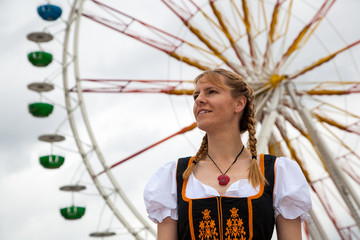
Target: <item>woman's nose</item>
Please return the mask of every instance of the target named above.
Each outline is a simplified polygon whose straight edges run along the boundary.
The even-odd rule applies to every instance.
[[[196,97],[195,102],[195,103],[199,105],[200,104],[204,104],[206,100],[205,99],[203,95],[204,94],[200,94]]]

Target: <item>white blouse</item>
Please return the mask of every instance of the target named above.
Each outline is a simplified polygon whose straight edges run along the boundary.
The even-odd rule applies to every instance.
[[[275,211],[275,217],[280,214],[287,219],[294,219],[300,216],[302,222],[310,216],[307,213],[312,206],[308,184],[299,166],[296,162],[284,157],[278,157],[275,163],[275,181],[273,197],[273,204]],[[178,220],[177,207],[177,197],[176,174],[177,160],[168,163],[158,169],[148,182],[144,191],[144,200],[148,216],[153,222],[158,223],[170,216],[173,220]],[[201,182],[191,173],[188,181],[185,194],[189,199],[220,196],[216,189]],[[259,187],[254,189],[247,179],[240,179],[229,186],[224,196],[233,197],[248,197],[257,194]]]

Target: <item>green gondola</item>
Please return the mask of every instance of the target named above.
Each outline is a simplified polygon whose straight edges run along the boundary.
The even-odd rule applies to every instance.
[[[33,52],[30,52],[28,55],[28,60],[35,66],[40,67],[44,67],[48,65],[52,62],[53,58],[52,54],[42,51],[37,51]]]
[[[42,156],[39,158],[40,162],[41,165],[45,168],[49,169],[53,169],[60,168],[64,162],[65,161],[65,157],[58,155],[45,155],[47,156]]]
[[[61,214],[65,219],[70,220],[80,219],[85,213],[86,208],[84,207],[75,206],[71,206],[69,207],[61,208],[60,211]]]
[[[46,103],[38,102],[34,102],[36,103],[29,104],[28,109],[29,107],[29,111],[33,116],[38,117],[45,117],[49,116],[52,112],[54,108],[54,106],[50,104]]]

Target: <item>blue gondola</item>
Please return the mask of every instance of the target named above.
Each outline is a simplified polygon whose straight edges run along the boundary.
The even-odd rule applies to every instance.
[[[54,21],[58,19],[61,15],[62,13],[62,9],[59,7],[55,5],[49,4],[44,4],[46,5],[42,5],[37,8],[38,13],[42,19],[46,20],[47,21]]]

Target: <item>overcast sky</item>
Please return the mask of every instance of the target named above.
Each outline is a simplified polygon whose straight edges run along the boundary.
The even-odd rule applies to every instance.
[[[38,157],[49,153],[50,149],[49,144],[38,141],[38,135],[53,133],[66,118],[62,93],[59,89],[44,95],[56,104],[53,114],[49,118],[41,119],[32,117],[27,110],[28,104],[39,100],[39,95],[27,89],[29,83],[42,81],[61,66],[56,62],[61,60],[61,45],[57,43],[42,44],[43,49],[54,54],[55,61],[47,68],[35,68],[27,61],[27,53],[38,50],[38,46],[25,38],[28,33],[42,30],[49,25],[48,31],[64,28],[64,23],[55,26],[40,19],[35,9],[44,1],[18,1],[0,1],[0,37],[2,53],[0,59],[1,98],[0,157],[0,190],[1,194],[0,221],[0,239],[8,240],[17,239],[89,239],[89,233],[104,230],[110,226],[119,234],[126,232],[114,219],[109,217],[108,210],[101,216],[104,203],[94,187],[89,186],[91,182],[78,155],[56,148],[55,152],[66,155],[65,164],[60,169],[54,170],[44,169],[39,163]],[[187,119],[177,124],[169,98],[164,95],[160,101],[161,108],[156,107],[151,100],[155,95],[125,97],[109,96],[98,102],[96,95],[88,97],[88,110],[97,139],[103,148],[105,157],[110,159],[109,164],[116,162],[173,133],[193,122],[189,105],[186,105]],[[82,59],[81,63],[90,66],[88,71],[83,71],[84,77],[149,79],[168,79],[168,58],[162,54],[157,58],[161,60],[155,63],[157,51],[151,49],[149,54],[132,50],[137,48],[124,41],[118,46],[119,55],[111,56],[103,51],[110,51],[98,36],[99,32],[95,28],[91,35],[99,38],[82,39],[84,48],[98,48],[88,63]],[[130,163],[123,169],[113,171],[115,175],[125,176],[127,172],[133,172],[130,177],[131,181],[124,180],[121,187],[125,190],[130,197],[139,210],[145,217],[142,190],[146,181],[154,170],[170,159],[165,155],[159,161],[155,156],[169,148],[170,144],[165,144],[152,152],[141,156],[150,160],[144,165],[138,162]],[[85,218],[75,221],[67,221],[60,216],[59,208],[71,205],[72,201],[71,194],[59,191],[60,186],[78,181],[89,185],[85,195],[75,195],[75,204],[87,207]],[[180,140],[183,147],[171,150],[171,156],[182,156],[184,151],[188,155],[193,154],[193,147],[185,140]],[[70,130],[66,121],[60,131],[70,136]],[[71,137],[64,146],[76,150],[74,142]],[[61,86],[61,77],[54,79],[54,85]],[[54,2],[67,9],[66,1]],[[103,57],[113,63],[104,64]],[[135,10],[126,0],[122,2]],[[62,21],[66,19],[68,13],[64,12]],[[186,97],[185,102],[191,104],[190,98]],[[130,239],[127,234],[120,239]],[[125,38],[115,38],[114,41],[120,41]],[[144,124],[136,124],[138,118]],[[108,136],[117,133],[111,140]],[[136,117],[136,111],[143,113]],[[197,145],[197,140],[193,140],[193,145]],[[189,79],[195,74],[188,74]],[[177,104],[177,97],[172,104]],[[139,9],[140,13],[147,10]],[[178,113],[183,111],[178,107]],[[118,140],[120,134],[124,136]],[[171,121],[175,124],[166,124]],[[157,70],[152,69],[156,66]],[[122,123],[121,118],[125,119]]]
[[[41,20],[35,10],[43,1],[0,0],[0,79],[1,83],[0,124],[0,239],[7,240],[28,239],[33,240],[88,239],[88,233],[98,230],[98,223],[104,203],[91,183],[79,156],[59,148],[55,150],[67,156],[65,164],[59,170],[48,170],[41,167],[38,160],[40,155],[49,154],[50,148],[48,144],[39,142],[37,138],[40,134],[53,133],[66,118],[66,111],[61,107],[65,104],[60,89],[45,95],[56,103],[53,115],[45,119],[34,118],[27,112],[27,104],[40,100],[37,94],[28,90],[26,86],[32,82],[41,81],[61,65],[55,62],[49,69],[37,69],[29,63],[26,54],[39,48],[25,38],[31,31],[41,31],[48,24]],[[153,95],[133,95],[127,96],[90,94],[86,96],[88,111],[93,129],[100,146],[109,164],[114,163],[192,123],[191,106],[192,102],[190,97],[173,97]],[[87,70],[82,72],[82,77],[149,79],[192,79],[199,71],[189,67],[182,67],[156,51],[112,32],[107,35],[100,35],[101,27],[95,24],[82,29],[84,36],[81,40],[81,52],[80,67]],[[141,212],[145,215],[142,200],[142,188],[152,172],[159,166],[177,156],[193,155],[202,134],[199,130],[185,137],[178,137],[136,158],[113,171],[121,185]],[[358,0],[337,1],[334,8],[342,9],[335,11],[332,20],[338,22],[339,29],[349,43],[360,39],[359,16],[360,4]],[[66,184],[73,183],[78,179],[88,186],[87,194],[75,195],[75,202],[87,206],[87,212],[83,219],[75,221],[66,221],[60,215],[59,208],[71,204],[72,199],[70,194],[59,191],[59,187]],[[151,21],[158,26],[168,28],[177,20],[167,12],[157,11],[121,0],[121,4],[127,4],[128,11]],[[61,43],[41,45],[54,54],[56,61],[61,61]],[[105,214],[100,230],[110,226],[116,228],[117,232],[124,232],[123,228]],[[74,143],[70,137],[64,147],[76,150]],[[60,131],[66,134],[71,134],[67,121]],[[61,78],[57,77],[53,80],[61,87]],[[67,1],[56,1],[60,4],[67,8]],[[325,36],[324,42],[332,41],[332,36]],[[158,7],[157,0],[152,7]],[[79,128],[83,131],[83,126],[80,122]],[[51,28],[61,28],[61,24]],[[117,50],[118,54],[109,54]],[[112,44],[106,44],[109,39]]]

